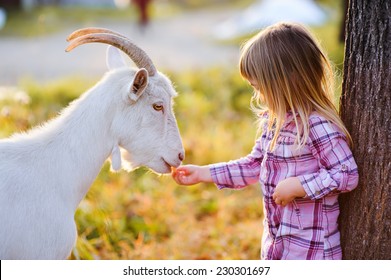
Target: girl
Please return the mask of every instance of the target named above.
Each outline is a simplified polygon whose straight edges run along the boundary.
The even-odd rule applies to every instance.
[[[226,188],[238,189],[259,181],[262,187],[265,216],[261,255],[261,259],[342,259],[338,223],[339,208],[338,194],[352,190],[357,186],[358,178],[357,167],[349,147],[352,141],[333,104],[332,70],[328,59],[307,29],[298,24],[280,23],[267,28],[248,41],[243,47],[240,62],[240,74],[254,87],[253,108],[259,117],[261,134],[249,156],[237,160],[205,166],[185,165],[173,171],[172,175],[178,184],[189,185],[201,182],[214,182],[219,189]]]

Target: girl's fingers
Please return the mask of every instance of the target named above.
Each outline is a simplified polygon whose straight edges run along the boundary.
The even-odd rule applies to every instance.
[[[189,177],[188,177],[183,174],[179,174],[178,178],[179,178],[180,183],[184,185],[189,184]]]
[[[200,182],[198,178],[198,167],[193,165],[182,165],[184,166],[180,166],[174,170],[173,169],[172,175],[174,179],[178,184],[185,185],[192,185]]]
[[[171,173],[173,177],[177,177],[180,174],[189,174],[189,172],[186,167],[181,167],[183,166],[176,168],[172,167],[171,169],[172,173]]]
[[[172,175],[173,179],[179,184],[188,184],[190,180],[189,181],[189,176],[187,175],[186,170],[181,169],[180,171],[179,168],[177,170],[173,170]]]
[[[275,203],[278,205],[280,205],[284,207],[288,204],[285,200],[279,199],[281,198],[275,197],[277,198],[274,198]]]
[[[189,170],[190,169],[186,166],[181,166],[177,168],[176,171],[177,173],[188,174],[190,173]]]

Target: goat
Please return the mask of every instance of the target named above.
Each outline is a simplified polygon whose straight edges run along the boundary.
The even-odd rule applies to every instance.
[[[20,133],[0,141],[0,259],[66,259],[74,247],[77,236],[74,214],[80,202],[85,196],[105,161],[111,156],[112,169],[118,170],[128,162],[128,171],[141,166],[145,166],[158,173],[169,173],[172,167],[178,167],[184,158],[184,151],[173,110],[173,99],[177,94],[168,78],[157,70],[148,55],[124,36],[107,29],[97,28],[86,28],[74,32],[68,37],[69,45],[67,51],[86,43],[96,42],[108,44],[107,61],[110,71],[94,86],[64,109],[60,115],[40,127],[34,128],[26,133]],[[123,64],[119,50],[127,54],[135,63],[138,69],[130,68]],[[120,149],[127,153],[127,157],[123,157]]]

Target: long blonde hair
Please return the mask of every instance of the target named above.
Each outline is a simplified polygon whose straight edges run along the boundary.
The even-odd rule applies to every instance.
[[[351,137],[339,116],[336,108],[333,103],[334,87],[334,80],[332,67],[327,57],[309,31],[303,25],[288,23],[278,23],[267,28],[260,32],[243,45],[240,60],[240,72],[243,78],[256,84],[256,88],[253,98],[252,108],[259,115],[268,112],[268,131],[273,131],[274,135],[269,149],[274,150],[279,133],[283,125],[288,111],[292,111],[293,119],[298,130],[296,142],[299,148],[305,145],[309,136],[309,116],[314,110],[339,127],[346,136],[350,144],[352,144]]]

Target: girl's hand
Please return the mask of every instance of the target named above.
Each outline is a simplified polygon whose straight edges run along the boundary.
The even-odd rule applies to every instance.
[[[191,185],[196,184],[202,182],[212,182],[212,180],[208,166],[186,165],[184,165],[172,170],[172,176],[173,178],[178,184],[183,185]]]
[[[278,205],[285,206],[298,197],[303,197],[307,194],[306,193],[300,181],[297,177],[291,177],[285,179],[278,183],[273,194],[273,198],[276,204]]]

